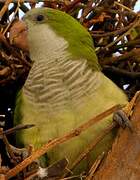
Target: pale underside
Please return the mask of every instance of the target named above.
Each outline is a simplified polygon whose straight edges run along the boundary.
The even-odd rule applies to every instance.
[[[69,53],[65,49],[67,42],[61,39],[60,43],[53,45],[53,51],[43,51],[43,53],[38,51],[40,55],[35,54],[32,58],[35,61],[22,91],[21,99],[22,97],[21,112],[23,116],[22,123],[25,124],[36,124],[35,128],[23,132],[20,136],[24,144],[34,144],[36,149],[43,144],[54,138],[63,136],[64,134],[77,127],[81,124],[116,104],[123,104],[127,101],[125,96],[119,88],[117,87],[99,71],[93,71],[91,67],[89,67],[86,59],[72,59]],[[89,129],[81,135],[68,142],[58,146],[48,154],[52,161],[58,160],[64,157],[64,156],[71,160],[70,165],[87,145],[97,137],[106,126],[111,122],[111,118],[107,118]],[[103,143],[104,149],[108,149],[108,145]],[[113,135],[111,133],[108,139],[112,139]],[[96,152],[93,158],[96,156]],[[51,41],[49,47],[51,46]]]

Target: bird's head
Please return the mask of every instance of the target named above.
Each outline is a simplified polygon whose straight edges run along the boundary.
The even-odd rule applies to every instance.
[[[44,49],[45,50],[41,52],[51,51],[53,54],[53,50],[58,51],[62,49],[68,51],[73,57],[78,58],[85,58],[98,69],[99,66],[97,60],[94,50],[93,42],[92,38],[89,33],[79,22],[69,15],[64,12],[57,10],[49,8],[36,8],[27,12],[25,16],[24,17],[24,21],[25,21],[28,33],[29,52],[36,52],[40,50],[40,54],[42,49]]]

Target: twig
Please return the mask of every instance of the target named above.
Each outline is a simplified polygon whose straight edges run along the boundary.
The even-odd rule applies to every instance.
[[[111,72],[118,75],[123,77],[127,77],[131,79],[140,78],[140,72],[130,72],[124,69],[122,69],[112,66],[105,65],[104,67],[103,65],[103,69],[109,71],[107,72]]]
[[[131,40],[126,43],[118,45],[113,49],[116,50],[116,51],[121,48],[128,47],[137,47],[135,48],[140,47],[140,38],[136,38],[138,39]]]
[[[131,117],[132,109],[134,109],[135,105],[137,99],[140,94],[140,91],[137,91],[134,96],[131,100],[123,109],[123,110],[129,118],[130,115]]]
[[[96,33],[93,31],[90,32],[92,36],[93,34],[93,37],[102,37],[111,36],[115,36],[120,34],[126,31],[134,25],[134,22],[130,23],[128,26],[118,29],[117,30],[105,33],[104,32],[100,33],[97,31]]]
[[[76,179],[77,178],[83,180],[81,179],[85,178],[85,175],[74,175],[76,176],[72,176],[64,178],[58,179],[61,180],[67,180]]]
[[[51,0],[21,0],[22,3],[34,3],[45,2],[49,2]],[[62,0],[54,0],[51,2],[65,2]],[[11,3],[18,3],[18,0],[12,0]],[[5,3],[5,0],[0,0],[0,3]]]
[[[130,33],[135,27],[139,26],[140,22],[140,20],[139,16],[137,16],[136,20],[135,20],[133,25],[130,29],[120,36],[114,41],[109,44],[104,48],[108,49],[109,48],[118,42],[124,37],[130,34]]]
[[[22,55],[18,53],[13,49],[12,45],[11,47],[10,45],[3,34],[0,32],[0,42],[4,43],[4,44],[9,51],[11,51],[11,54],[17,56],[15,57],[20,58],[18,59],[25,63],[28,67],[31,67],[31,63],[30,63],[26,60],[24,60],[26,59],[22,57],[24,56],[20,56]],[[9,60],[8,54],[7,56],[5,52],[1,50],[0,52],[2,55],[3,56],[4,55],[6,57],[3,57],[7,59],[5,60]]]
[[[129,11],[133,14],[135,15],[137,14],[133,11],[131,11],[133,10],[124,5],[116,1],[115,0],[114,4],[119,6],[123,8],[124,9],[125,9]]]
[[[3,34],[4,36],[15,19],[15,16],[19,10],[20,4],[20,2],[23,0],[18,0],[18,4],[15,10],[14,15],[12,18],[12,19],[6,28],[4,29]]]
[[[66,6],[66,1],[64,1],[65,7],[65,11],[67,12],[71,10],[73,7],[74,9],[74,5],[75,7],[79,2],[80,4],[81,0],[76,0],[72,1],[69,1],[71,2],[67,5]]]
[[[0,70],[0,76],[4,76],[5,78],[9,73],[10,75],[10,67],[6,67]]]
[[[1,174],[0,175],[0,180],[7,180],[7,177],[5,175]]]
[[[13,163],[14,163],[15,166],[17,163],[18,158],[16,157],[13,151],[13,150],[10,145],[6,136],[3,134],[2,129],[3,128],[0,128],[0,132],[2,135],[2,139],[7,149],[7,151],[11,158]]]
[[[99,156],[98,157],[92,166],[89,171],[89,175],[84,179],[86,180],[92,180],[93,177],[95,172],[99,166],[101,162],[104,157],[104,152]]]
[[[94,148],[105,136],[106,135],[115,127],[116,127],[116,123],[114,122],[108,126],[107,127],[107,128],[103,130],[103,131],[94,141],[94,142],[89,144],[89,145],[84,151],[75,161],[70,168],[71,172],[81,161],[82,160],[89,154],[87,153],[90,153]]]
[[[130,52],[126,52],[125,54],[118,56],[112,57],[101,59],[99,60],[101,65],[103,66],[104,65],[110,65],[120,62],[118,61],[123,61],[127,59],[128,62],[129,60],[129,56],[130,57],[138,57],[140,52],[140,49],[134,49],[136,48],[132,49]],[[139,59],[135,59],[135,61],[139,63]],[[133,61],[132,58],[130,60],[131,61]]]
[[[3,179],[1,177],[6,178],[4,174],[8,171],[8,168],[4,166],[2,166],[2,164],[1,153],[0,155],[0,180]],[[2,175],[3,175],[3,176],[2,177]]]
[[[6,47],[7,47],[10,51],[11,47],[3,34],[0,32],[0,42],[3,42]]]
[[[10,178],[14,176],[24,169],[25,168],[31,163],[38,158],[44,154],[49,150],[55,146],[59,144],[69,140],[70,139],[79,135],[89,127],[90,127],[97,122],[98,122],[107,116],[119,109],[121,107],[118,105],[116,105],[106,111],[96,116],[95,118],[91,119],[74,130],[71,131],[63,136],[59,138],[57,138],[48,143],[44,145],[39,149],[34,152],[33,153],[32,155],[28,157],[23,161],[12,169],[9,170],[6,175],[7,175],[8,178]]]
[[[8,0],[4,1],[5,3],[3,7],[0,12],[0,21],[7,10],[9,5],[12,1],[13,0]]]
[[[24,180],[33,180],[31,179],[38,175],[38,170],[35,170],[31,172],[29,176],[24,178]]]
[[[28,125],[18,125],[10,129],[0,132],[0,136],[4,134],[6,135],[14,133],[17,131],[24,129],[28,129],[33,127],[35,125],[31,124],[26,124]]]

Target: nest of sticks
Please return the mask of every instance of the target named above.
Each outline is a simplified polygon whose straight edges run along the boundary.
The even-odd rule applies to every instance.
[[[23,51],[20,47],[11,45],[10,38],[10,30],[14,22],[19,19],[30,9],[40,6],[49,7],[61,10],[66,12],[78,20],[82,25],[88,29],[93,38],[97,56],[103,72],[121,88],[123,89],[130,100],[139,89],[140,83],[140,67],[139,63],[140,59],[140,16],[139,12],[134,12],[134,10],[137,0],[115,0],[97,0],[93,1],[79,0],[19,0],[0,0],[0,26],[1,30],[0,35],[0,96],[1,99],[0,104],[0,127],[1,125],[0,136],[1,141],[0,144],[1,148],[0,152],[1,156],[0,161],[0,179],[25,179],[40,178],[39,176],[40,168],[36,160],[51,148],[70,139],[80,134],[92,124],[93,120],[90,120],[79,128],[74,130],[62,138],[56,139],[45,145],[39,150],[34,152],[33,148],[23,149],[20,150],[10,145],[13,138],[11,134],[13,134],[18,130],[29,128],[32,126],[22,125],[18,125],[17,127],[13,127],[13,116],[16,94],[18,90],[22,87],[27,77],[29,71],[32,65],[28,52]],[[70,179],[74,178],[70,173],[75,166],[88,154],[106,133],[116,126],[116,124],[112,124],[101,136],[97,141],[90,145],[87,149],[77,160],[69,172],[67,170],[67,166],[68,162],[65,158],[46,168],[46,174],[51,174],[45,179]],[[77,178],[89,179],[94,179],[93,176],[104,155],[101,155],[93,165],[87,174],[80,174]],[[100,115],[94,118],[101,119],[109,114],[114,112],[118,107],[112,107],[112,108]],[[8,156],[6,155],[8,151]]]

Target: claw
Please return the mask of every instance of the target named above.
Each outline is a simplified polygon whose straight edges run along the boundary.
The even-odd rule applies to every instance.
[[[132,133],[133,131],[133,129],[132,124],[125,112],[122,110],[118,110],[118,111],[114,113],[113,118],[113,120],[123,128],[123,129],[127,127],[129,128]]]
[[[131,122],[128,117],[131,117],[131,115],[133,111],[132,111],[135,105],[136,100],[139,94],[140,94],[140,90],[139,92],[138,90],[130,102],[128,103],[127,104],[122,110],[118,110],[118,111],[114,113],[113,118],[113,120],[123,128],[128,127],[132,133],[133,131],[134,133],[134,127],[133,127]]]

